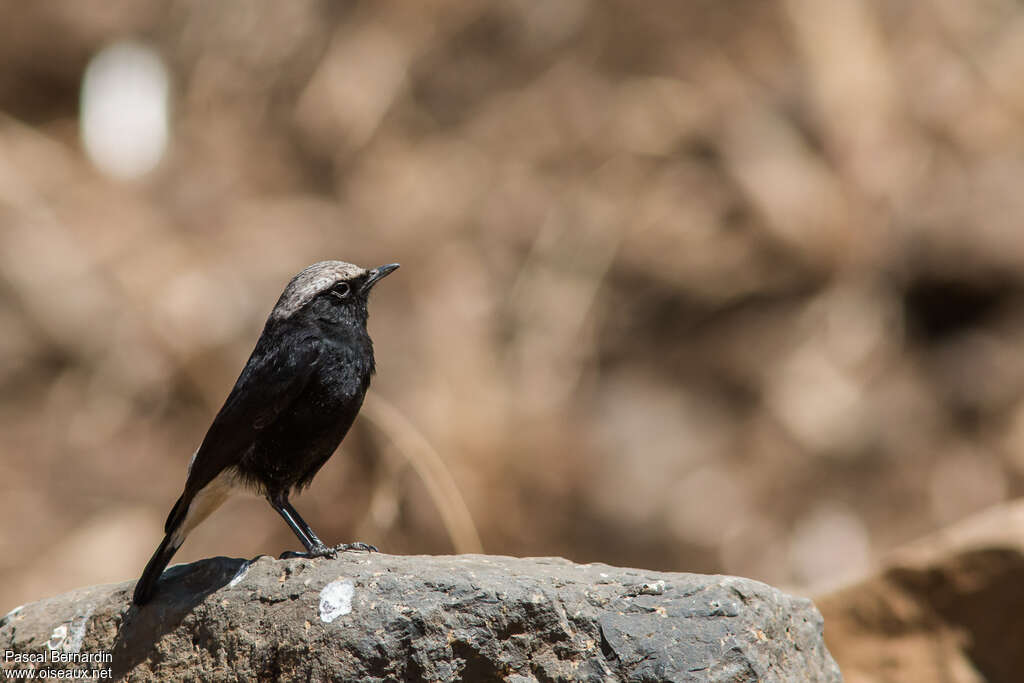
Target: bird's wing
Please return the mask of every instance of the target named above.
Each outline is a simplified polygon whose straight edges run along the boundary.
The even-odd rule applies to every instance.
[[[190,498],[211,481],[225,468],[236,464],[262,430],[275,422],[279,416],[289,408],[306,387],[320,359],[321,343],[314,337],[283,335],[277,337],[281,344],[273,346],[261,338],[228,397],[210,427],[191,464],[183,498]]]

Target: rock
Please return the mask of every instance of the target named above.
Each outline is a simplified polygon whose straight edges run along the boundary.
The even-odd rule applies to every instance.
[[[1017,683],[1024,669],[1024,545],[1024,502],[996,507],[898,550],[886,559],[879,573],[816,600],[828,624],[827,642],[850,683],[866,683],[878,681],[970,683]]]
[[[81,653],[111,652],[113,675],[135,681],[196,680],[488,680],[777,681],[841,681],[840,672],[824,646],[822,618],[811,602],[748,579],[623,569],[598,564],[580,565],[561,559],[522,559],[488,556],[399,556],[346,553],[334,560],[214,558],[169,569],[153,602],[140,609],[128,604],[134,581],[86,588],[24,606],[0,620],[0,649],[28,654],[52,647]]]

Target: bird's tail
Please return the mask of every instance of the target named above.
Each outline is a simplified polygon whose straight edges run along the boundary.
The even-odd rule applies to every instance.
[[[136,605],[141,606],[149,602],[155,593],[157,582],[166,567],[181,544],[183,539],[175,537],[175,534],[167,533],[146,566],[141,577],[137,582],[133,596],[133,601]]]

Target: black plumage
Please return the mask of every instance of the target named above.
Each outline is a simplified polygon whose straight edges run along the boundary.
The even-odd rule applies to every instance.
[[[167,518],[164,537],[136,585],[133,601],[140,606],[152,599],[160,575],[189,532],[237,490],[247,490],[265,497],[296,533],[309,556],[333,555],[338,549],[374,549],[362,543],[326,547],[288,501],[290,494],[307,486],[340,444],[358,413],[375,368],[372,343],[366,329],[368,294],[375,283],[398,267],[395,263],[368,270],[341,261],[325,261],[310,266],[292,278],[272,311],[250,357],[233,388],[191,461],[184,490]]]

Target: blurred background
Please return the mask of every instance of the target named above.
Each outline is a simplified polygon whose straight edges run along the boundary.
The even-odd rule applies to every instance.
[[[1,0],[0,41],[0,472],[0,611],[83,584],[136,578],[161,536],[164,517],[181,491],[189,458],[237,376],[284,284],[306,264],[336,258],[371,266],[398,260],[403,268],[374,291],[370,322],[379,368],[364,415],[297,506],[327,542],[366,540],[388,552],[547,555],[664,570],[733,573],[809,592],[861,573],[885,550],[1020,493],[1024,485],[1024,232],[1024,9],[1012,0],[899,2],[879,0],[701,0],[634,3],[536,0],[395,2],[130,0],[34,3]],[[298,542],[265,501],[241,498],[226,505],[189,538],[175,560],[281,553]]]

